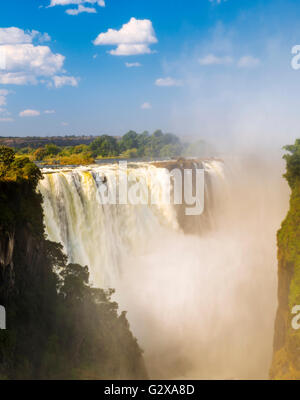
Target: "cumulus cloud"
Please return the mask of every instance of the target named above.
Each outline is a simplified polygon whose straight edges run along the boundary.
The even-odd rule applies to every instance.
[[[71,76],[55,76],[51,79],[53,79],[54,85],[57,88],[59,88],[63,86],[70,86],[77,87],[78,85],[79,79]]]
[[[46,42],[51,40],[51,37],[46,33],[39,33],[41,32],[35,30],[29,31],[25,31],[19,28],[15,27],[11,27],[7,28],[0,28],[0,45],[6,44],[17,44],[32,43],[33,40],[36,39],[40,42]]]
[[[62,69],[64,63],[65,57],[60,54],[54,54],[48,46],[35,46],[32,44],[16,44],[14,45],[5,45],[6,65],[6,69],[10,71],[19,70],[27,70],[31,71],[34,75],[39,76],[50,76]]]
[[[90,5],[97,5],[100,7],[105,7],[105,1],[103,0],[51,0],[50,5],[47,7],[62,6],[76,5],[78,7],[76,8],[68,9],[67,8],[66,13],[70,15],[77,15],[81,13],[97,13],[97,11],[95,7],[87,7]]]
[[[181,86],[183,85],[182,81],[174,79],[170,77],[166,77],[168,78],[162,78],[156,79],[155,84],[157,86],[167,87],[176,86]]]
[[[137,62],[131,63],[126,62],[125,65],[127,68],[140,67],[142,66],[141,63]]]
[[[33,36],[32,32],[29,32],[25,33],[25,31],[15,27],[10,27],[8,28],[0,28],[0,44],[14,44],[27,43],[31,43],[33,38]]]
[[[127,56],[134,55],[151,54],[152,52],[148,45],[142,44],[119,44],[116,49],[109,51],[110,54],[116,56]]]
[[[45,109],[44,114],[54,114],[55,112],[55,110],[46,110]]]
[[[38,110],[28,109],[26,110],[24,110],[19,113],[19,116],[22,117],[36,117],[40,115],[40,112]]]
[[[203,66],[210,65],[226,65],[231,64],[233,63],[233,59],[229,56],[225,56],[221,57],[220,56],[216,56],[213,54],[209,54],[198,60],[201,66],[202,64]]]
[[[151,104],[149,102],[145,102],[141,105],[141,109],[147,110],[152,108]]]
[[[131,18],[129,22],[123,25],[120,30],[110,29],[106,32],[100,33],[94,41],[93,40],[94,45],[116,45],[117,47],[109,52],[111,55],[120,56],[124,56],[144,54],[149,54],[152,52],[149,46],[158,42],[151,21],[146,19],[142,20]]]
[[[65,57],[60,54],[52,52],[49,46],[42,45],[40,44],[51,39],[47,33],[42,34],[37,31],[24,31],[18,28],[12,27],[10,28],[0,28],[0,54],[2,55],[3,67],[0,71],[0,84],[11,84],[15,85],[36,84],[40,82],[45,82],[44,77],[49,79],[53,76],[63,72],[63,68]]]
[[[97,10],[94,8],[90,7],[86,7],[82,5],[79,5],[78,8],[72,9],[70,9],[66,10],[66,13],[70,15],[77,15],[81,13],[97,13]]]
[[[260,60],[259,59],[252,56],[243,56],[245,57],[241,57],[238,62],[238,67],[243,68],[253,68],[259,66],[260,62]]]

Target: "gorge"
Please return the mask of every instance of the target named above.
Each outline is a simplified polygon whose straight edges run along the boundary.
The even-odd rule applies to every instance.
[[[115,298],[122,310],[126,310],[132,330],[143,350],[148,372],[151,378],[240,379],[267,378],[272,356],[272,346],[276,305],[276,232],[287,208],[288,190],[281,177],[281,167],[267,160],[230,157],[222,161],[208,160],[203,162],[206,173],[205,213],[197,218],[182,215],[175,206],[162,204],[159,199],[166,179],[166,168],[147,163],[134,163],[129,169],[137,179],[144,178],[157,202],[156,206],[142,205],[103,205],[99,200],[98,183],[105,177],[109,186],[117,165],[108,165],[50,170],[43,170],[44,179],[39,182],[39,190],[43,197],[46,231],[50,240],[61,243],[70,261],[89,266],[92,284],[96,287],[116,288]]]

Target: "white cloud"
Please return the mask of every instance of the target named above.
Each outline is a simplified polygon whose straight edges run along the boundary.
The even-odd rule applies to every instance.
[[[148,102],[146,102],[141,105],[141,109],[147,110],[152,108],[151,104]]]
[[[126,62],[125,65],[127,68],[140,67],[142,66],[142,64],[138,62],[130,63]]]
[[[59,88],[63,86],[68,86],[77,87],[79,82],[79,78],[76,78],[72,76],[55,76],[51,79],[53,79],[54,85],[57,88]]]
[[[165,87],[178,86],[176,87],[181,86],[183,85],[182,81],[173,79],[174,78],[168,77],[166,78],[160,78],[155,81],[155,85]]]
[[[72,9],[70,9],[66,10],[66,13],[70,15],[77,15],[81,13],[97,13],[97,10],[94,8],[90,7],[86,7],[82,5],[79,5],[78,8]]]
[[[74,5],[79,5],[88,3],[89,4],[97,4],[102,7],[105,7],[105,1],[103,0],[51,0],[49,7],[51,7],[59,5],[63,6]]]
[[[134,55],[151,54],[152,52],[148,45],[144,44],[119,44],[116,49],[109,51],[109,54],[117,56],[127,56]]]
[[[117,45],[116,49],[110,51],[109,53],[113,55],[124,56],[130,55],[147,54],[151,53],[150,45],[158,42],[151,21],[146,19],[141,21],[132,17],[128,23],[124,24],[120,30],[110,29],[104,33],[100,33],[94,41],[94,45]]]
[[[29,31],[25,31],[16,27],[11,27],[7,28],[0,28],[0,45],[15,44],[19,44],[32,43],[34,39],[35,39],[42,43],[42,42],[46,42],[51,40],[51,38],[47,33],[43,33],[43,34],[35,30]]]
[[[45,109],[44,114],[54,114],[55,112],[55,110],[46,110]]]
[[[5,115],[10,115],[10,114],[5,107],[7,103],[7,97],[11,92],[8,90],[4,89],[0,89],[0,114]]]
[[[20,117],[36,117],[40,115],[40,112],[36,110],[28,109],[27,110],[21,111],[19,114]]]
[[[70,15],[77,15],[81,13],[97,13],[97,11],[95,7],[88,7],[88,5],[97,5],[100,7],[105,7],[105,1],[103,0],[51,0],[50,5],[47,7],[62,6],[76,5],[78,7],[76,8],[68,9],[67,8],[66,13]]]
[[[7,117],[2,117],[4,118],[0,118],[0,122],[12,122],[15,120],[13,118]]]
[[[6,69],[10,71],[26,70],[31,72],[37,76],[50,76],[62,69],[64,63],[65,57],[60,54],[54,54],[48,46],[35,46],[32,44],[16,44],[14,45],[7,45],[1,46],[5,54],[6,62]]]
[[[216,56],[213,54],[209,54],[198,60],[200,64],[201,65],[205,66],[206,65],[228,65],[233,63],[233,59],[229,56],[224,56],[222,57]]]
[[[243,56],[245,57],[241,57],[238,62],[238,67],[243,68],[253,68],[258,66],[259,64],[260,66],[260,61],[259,59],[252,56]]]
[[[48,83],[44,78],[52,79],[51,78],[65,72],[63,69],[65,58],[63,55],[53,53],[49,46],[42,45],[33,43],[34,41],[43,42],[50,40],[50,36],[46,33],[42,34],[37,31],[24,31],[18,28],[13,27],[11,28],[0,28],[0,53],[3,57],[3,67],[0,71],[0,84],[8,84],[19,85],[43,83]]]
[[[15,27],[10,27],[8,28],[0,28],[0,44],[14,44],[27,43],[31,43],[33,38],[32,32],[25,33],[25,31]]]
[[[6,97],[9,93],[9,91],[5,89],[1,89],[3,90],[0,90],[0,105],[1,107],[6,105]]]
[[[63,126],[67,126],[70,124],[67,122],[61,122],[61,125]]]
[[[224,56],[222,57],[216,56],[213,54],[209,54],[198,60],[200,64],[200,65],[204,66],[215,65],[230,65],[234,63],[234,65],[236,65],[241,68],[251,68],[256,67],[260,64],[260,60],[259,59],[252,56],[244,56],[240,58],[236,63],[231,56]]]
[[[38,39],[39,37],[39,42],[42,43],[51,41],[51,38],[49,34],[47,33],[40,34],[39,32]]]
[[[17,72],[15,73],[0,73],[0,84],[9,85],[11,84],[16,85],[23,85],[32,84],[34,85],[38,83],[38,82],[37,78],[33,75],[28,74],[24,72]]]
[[[149,43],[157,43],[151,20],[138,20],[132,17],[129,22],[123,25],[119,31],[113,29],[109,29],[106,33],[100,33],[93,43],[96,45],[123,44]]]

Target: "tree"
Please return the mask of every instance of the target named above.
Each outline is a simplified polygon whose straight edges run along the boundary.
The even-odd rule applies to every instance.
[[[28,162],[26,162],[23,168],[23,170],[24,176],[32,182],[35,188],[38,184],[39,180],[43,179],[43,176],[40,169],[33,163],[28,159],[27,158]]]
[[[38,148],[34,153],[34,159],[37,161],[42,161],[47,155],[47,151],[43,148]]]
[[[9,167],[15,159],[15,153],[13,149],[5,146],[0,146],[0,163],[4,165],[5,167]]]
[[[179,144],[168,144],[161,148],[160,152],[160,156],[162,157],[166,157],[171,158],[180,156],[182,150],[182,146]]]
[[[179,138],[175,135],[171,133],[166,133],[164,136],[164,142],[167,146],[167,144],[171,144],[176,145],[174,144],[179,144],[180,142]]]
[[[60,275],[62,278],[62,284],[60,290],[60,294],[66,299],[79,301],[77,300],[83,300],[89,291],[88,280],[89,282],[89,272],[87,266],[83,267],[78,264],[68,264],[62,271]]]
[[[289,145],[284,147],[285,151],[286,150],[291,154],[286,154],[282,157],[286,160],[287,168],[286,174],[284,176],[287,180],[290,186],[293,187],[295,182],[300,176],[300,139],[297,139],[294,145]]]
[[[3,178],[7,173],[10,168],[11,164],[14,162],[15,158],[15,154],[14,150],[8,147],[4,146],[0,146],[0,178]]]
[[[127,150],[121,154],[121,157],[127,159],[137,158],[138,156],[138,152],[136,148],[132,148]]]
[[[118,144],[116,138],[107,135],[103,135],[93,141],[90,145],[90,148],[92,152],[92,156],[95,157],[99,156],[103,157],[116,156],[119,154]]]
[[[122,151],[128,150],[130,149],[137,148],[138,146],[138,137],[139,135],[134,131],[130,131],[124,135],[119,143],[120,149]]]
[[[50,143],[52,144],[47,144],[45,147],[45,148],[47,155],[54,156],[60,153],[61,149],[57,145]]]

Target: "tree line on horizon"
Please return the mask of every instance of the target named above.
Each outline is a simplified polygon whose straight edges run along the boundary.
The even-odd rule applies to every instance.
[[[190,144],[182,142],[179,137],[171,133],[164,133],[160,130],[157,130],[151,134],[146,131],[140,134],[132,130],[120,138],[108,135],[103,135],[98,137],[89,144],[81,144],[73,146],[59,146],[54,143],[50,143],[36,149],[29,147],[25,147],[17,150],[17,155],[27,155],[32,161],[36,161],[49,163],[72,164],[88,164],[93,163],[96,159],[115,158],[131,159],[140,158],[144,159],[167,158],[169,159],[181,156],[189,156],[194,157],[204,155],[207,150],[207,145],[202,139]]]

